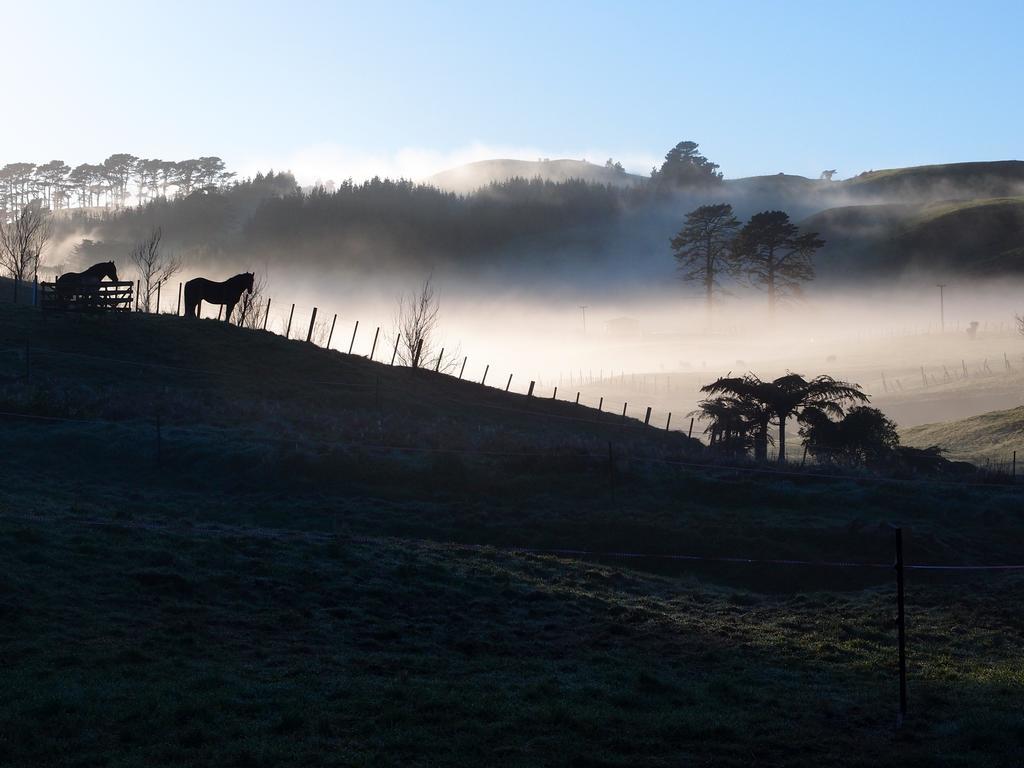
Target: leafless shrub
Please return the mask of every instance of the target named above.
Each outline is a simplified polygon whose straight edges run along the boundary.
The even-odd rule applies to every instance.
[[[270,298],[268,294],[268,281],[264,273],[259,273],[254,278],[252,292],[243,293],[240,301],[235,307],[232,317],[232,322],[241,327],[253,330],[263,329],[263,324]]]
[[[15,282],[15,292],[18,284],[34,276],[38,270],[41,254],[52,234],[52,225],[49,215],[42,208],[39,201],[33,201],[14,213],[9,220],[0,219],[0,266]]]
[[[147,237],[137,242],[130,253],[130,259],[135,267],[141,283],[141,293],[138,303],[144,312],[151,312],[151,302],[157,290],[157,286],[167,281],[181,269],[181,262],[179,258],[169,253],[161,247],[162,235],[162,228],[156,226]]]
[[[444,349],[439,340],[440,299],[432,283],[432,277],[428,277],[419,289],[399,298],[390,341],[392,345],[398,339],[397,363],[409,366],[426,368],[449,372],[455,368],[459,353],[459,348]]]

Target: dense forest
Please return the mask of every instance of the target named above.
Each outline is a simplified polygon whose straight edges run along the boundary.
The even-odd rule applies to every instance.
[[[969,271],[1017,271],[1024,267],[1018,232],[1024,204],[1009,198],[1024,189],[1024,163],[979,163],[862,173],[843,182],[780,174],[727,181],[694,142],[684,141],[669,150],[660,166],[628,185],[570,179],[502,178],[463,194],[403,179],[377,178],[302,188],[291,173],[271,171],[240,180],[217,156],[179,161],[147,160],[123,153],[72,168],[61,162],[8,164],[0,168],[0,218],[11,219],[28,204],[52,212],[53,235],[41,259],[43,273],[81,267],[103,260],[118,260],[157,227],[184,264],[216,272],[278,264],[347,270],[452,267],[468,275],[474,270],[531,271],[540,279],[559,271],[569,279],[648,280],[671,269],[671,242],[690,212],[705,205],[729,205],[742,220],[764,211],[782,211],[828,243],[815,258],[818,275],[863,280],[922,265]],[[704,293],[713,280],[704,279]]]
[[[111,203],[101,208],[82,206],[65,211],[57,221],[57,241],[69,241],[81,235],[74,249],[61,255],[61,266],[116,258],[154,227],[162,227],[169,245],[179,250],[187,261],[200,264],[242,253],[250,260],[312,264],[379,265],[384,261],[484,261],[505,258],[509,249],[534,248],[534,254],[560,248],[604,249],[621,217],[663,205],[681,190],[704,191],[716,189],[723,183],[717,165],[703,157],[694,142],[680,142],[645,184],[628,188],[573,179],[555,182],[532,178],[515,178],[491,183],[471,194],[459,194],[403,179],[347,180],[332,187],[301,188],[290,173],[272,171],[239,181],[220,166],[212,178],[207,172],[190,176],[191,185],[172,173],[166,192],[160,180],[135,192],[136,205],[124,205],[126,197],[116,181],[104,183],[94,198]],[[24,183],[9,186],[13,201],[22,202]]]
[[[227,171],[223,159],[214,156],[174,161],[140,158],[127,153],[116,153],[97,164],[83,163],[73,168],[61,160],[52,160],[43,164],[24,162],[9,163],[0,168],[0,213],[6,214],[35,200],[51,210],[78,207],[124,208],[130,201],[140,205],[151,200],[188,196],[196,191],[213,191],[225,189],[235,177],[235,173]]]

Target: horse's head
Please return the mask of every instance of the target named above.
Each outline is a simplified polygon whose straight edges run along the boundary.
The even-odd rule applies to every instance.
[[[254,287],[254,273],[248,272],[250,273],[243,273],[243,286],[246,291],[251,293]]]
[[[105,271],[104,269],[103,275],[108,276],[112,281],[117,282],[119,281],[115,265],[113,261],[104,264]]]

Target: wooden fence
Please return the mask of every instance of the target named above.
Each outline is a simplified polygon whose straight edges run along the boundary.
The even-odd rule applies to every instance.
[[[60,310],[98,312],[131,312],[134,298],[134,283],[130,281],[107,282],[103,281],[91,286],[78,288],[73,295],[59,295],[54,283],[39,282],[38,305],[45,310]]]

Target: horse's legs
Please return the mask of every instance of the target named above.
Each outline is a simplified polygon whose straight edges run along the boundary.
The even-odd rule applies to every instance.
[[[226,323],[230,324],[230,319],[237,302],[232,303],[228,303],[226,306],[226,311],[224,319]]]

